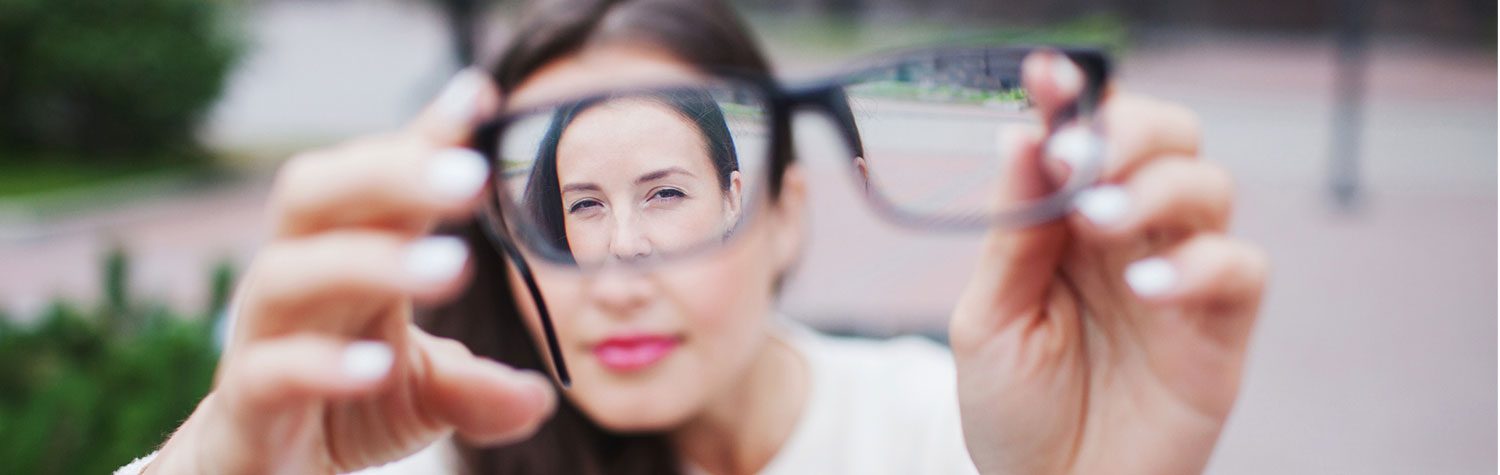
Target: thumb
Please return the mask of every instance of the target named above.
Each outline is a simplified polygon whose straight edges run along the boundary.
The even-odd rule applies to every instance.
[[[514,441],[529,436],[552,412],[556,405],[556,396],[550,381],[535,372],[518,371],[487,359],[475,357],[460,343],[418,332],[420,336],[415,339],[426,357],[428,374],[420,394],[431,413],[452,427],[468,441],[483,444]]]
[[[482,120],[496,113],[500,104],[499,92],[487,74],[474,66],[462,70],[452,77],[439,95],[407,126],[409,130],[425,138],[438,146],[451,146],[464,145],[473,127]]]
[[[964,292],[955,315],[954,328],[980,335],[996,332],[1018,319],[1038,315],[1054,273],[1067,242],[1067,225],[1063,219],[1021,229],[992,229],[986,237],[975,273]],[[1054,171],[1047,170],[1043,157],[1042,132],[1037,126],[1007,126],[1000,130],[998,142],[1005,163],[998,199],[1003,210],[1013,203],[1023,203],[1047,196],[1055,190]]]

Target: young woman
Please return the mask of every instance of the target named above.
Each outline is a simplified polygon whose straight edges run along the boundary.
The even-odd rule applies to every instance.
[[[484,160],[463,148],[474,125],[494,114],[610,90],[701,78],[706,67],[769,71],[766,62],[735,15],[721,3],[701,0],[556,1],[535,3],[491,76],[465,72],[407,129],[297,156],[282,168],[270,205],[277,235],[258,255],[237,296],[237,322],[214,389],[158,453],[121,470],[130,473],[316,473],[349,471],[515,473],[1188,473],[1204,468],[1237,393],[1246,344],[1265,280],[1265,260],[1253,246],[1224,236],[1232,197],[1225,172],[1197,159],[1199,137],[1194,117],[1180,107],[1112,90],[1099,113],[1108,137],[1103,184],[1078,197],[1076,214],[1029,229],[993,232],[951,320],[952,351],[915,339],[874,342],[828,338],[776,316],[772,305],[782,278],[796,261],[803,234],[806,180],[794,164],[761,196],[736,197],[743,181],[707,148],[712,133],[661,101],[630,101],[583,108],[559,126],[552,165],[559,192],[530,191],[535,203],[557,203],[555,232],[575,255],[599,261],[627,261],[673,247],[639,224],[647,212],[697,210],[681,216],[685,227],[715,233],[745,220],[715,253],[643,270],[620,266],[583,274],[536,266],[537,278],[575,384],[560,394],[550,382],[538,316],[514,268],[469,220],[490,176]],[[1059,172],[1049,160],[1071,146],[1036,130],[1018,129],[1002,136],[1009,163],[1005,201],[1027,199]],[[1029,56],[1022,75],[1032,100],[1045,116],[1068,102],[1081,89],[1082,76],[1057,54]],[[589,160],[643,152],[675,157],[681,171],[637,183],[646,167],[604,173]],[[460,237],[424,237],[441,221]],[[759,212],[741,218],[742,200],[756,200]],[[649,141],[617,124],[647,125]]]

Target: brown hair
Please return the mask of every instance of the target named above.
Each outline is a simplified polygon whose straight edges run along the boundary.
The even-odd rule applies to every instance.
[[[741,20],[728,5],[717,0],[542,0],[533,2],[524,13],[512,41],[491,72],[503,95],[510,92],[539,68],[552,61],[595,45],[616,42],[636,42],[658,47],[686,63],[704,68],[730,68],[753,73],[770,73],[768,63]],[[529,440],[498,447],[473,446],[454,439],[468,473],[481,474],[534,473],[588,474],[679,474],[682,462],[665,433],[622,434],[610,432],[596,424],[562,396],[555,414]],[[448,304],[422,312],[417,322],[434,335],[459,340],[478,356],[491,358],[515,368],[547,372],[543,356],[526,328],[509,284],[505,261],[477,223],[470,222],[448,231],[465,239],[473,255],[474,279],[468,290]]]

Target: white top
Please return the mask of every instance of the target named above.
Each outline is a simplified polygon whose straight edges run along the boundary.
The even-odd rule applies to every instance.
[[[790,438],[761,473],[770,475],[818,473],[831,474],[977,474],[966,449],[960,424],[954,366],[951,351],[929,340],[911,336],[882,341],[828,336],[799,325],[788,325],[787,341],[808,360],[812,382],[808,403]]]
[[[903,337],[884,341],[826,336],[798,324],[787,324],[777,337],[784,339],[807,360],[811,372],[810,396],[801,417],[788,440],[761,473],[768,475],[817,473],[832,474],[977,474],[967,453],[961,431],[952,354],[945,348],[921,337]],[[397,475],[459,472],[456,452],[446,438],[407,458],[386,465],[357,472],[362,475]],[[707,473],[689,465],[688,473]]]

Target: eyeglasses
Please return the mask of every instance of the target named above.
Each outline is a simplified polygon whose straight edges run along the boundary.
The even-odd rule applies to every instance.
[[[1024,227],[1055,219],[1069,211],[1073,196],[1097,180],[1101,159],[1097,139],[1079,142],[1093,145],[1070,155],[1068,178],[1049,193],[1024,202],[1001,202],[1006,157],[999,148],[996,134],[1006,125],[1037,124],[1042,120],[1022,82],[1022,60],[1041,47],[948,47],[886,55],[818,81],[787,85],[765,76],[712,70],[704,80],[658,87],[613,91],[513,111],[477,127],[472,145],[490,161],[494,175],[480,219],[490,238],[510,256],[536,305],[556,377],[565,388],[571,383],[550,316],[529,263],[533,261],[588,272],[611,266],[651,266],[724,248],[779,194],[782,177],[794,158],[794,144],[819,143],[839,151],[873,209],[895,225],[926,230],[975,230]],[[1093,115],[1109,73],[1109,59],[1096,49],[1048,49],[1076,65],[1085,83],[1075,100],[1049,115],[1048,130],[1097,136]],[[822,115],[836,125],[833,132],[793,132],[792,119],[804,111]]]

